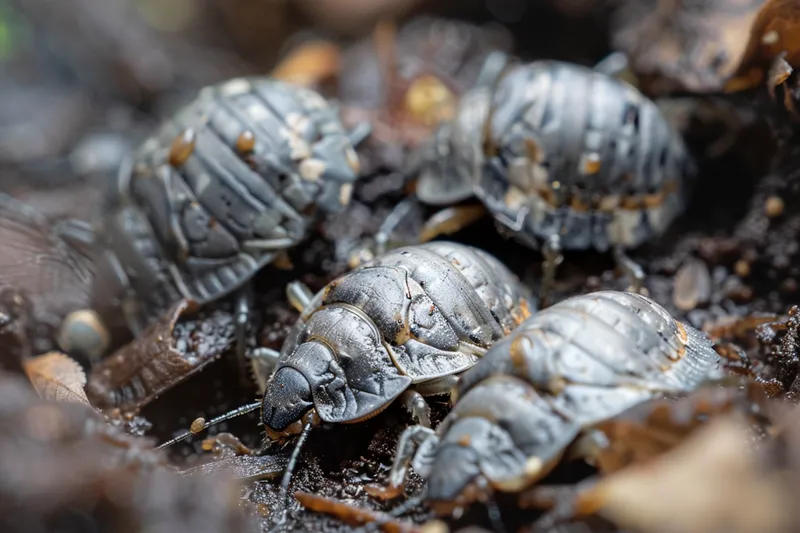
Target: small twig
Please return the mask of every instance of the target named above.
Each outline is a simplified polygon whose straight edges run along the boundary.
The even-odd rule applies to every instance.
[[[380,524],[380,529],[386,533],[420,533],[420,529],[416,526],[407,522],[400,521],[385,513],[355,507],[347,503],[300,491],[295,493],[295,496],[302,506],[312,511],[327,514],[335,517],[349,525],[355,527],[376,523]]]

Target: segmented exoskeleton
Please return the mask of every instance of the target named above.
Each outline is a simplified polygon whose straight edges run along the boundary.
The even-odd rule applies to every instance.
[[[426,498],[434,508],[445,514],[491,496],[492,491],[518,492],[545,476],[559,460],[565,450],[584,429],[616,415],[637,404],[660,395],[693,391],[704,381],[721,377],[721,361],[710,340],[701,332],[672,318],[663,308],[650,299],[634,293],[603,291],[566,299],[532,316],[505,338],[494,345],[475,366],[459,378],[454,408],[435,431],[419,426],[409,427],[401,438],[389,483],[396,488],[403,484],[408,461],[413,457],[412,467],[428,481]]]
[[[694,165],[680,135],[672,129],[656,104],[626,83],[597,70],[558,61],[541,61],[513,65],[497,76],[488,76],[461,99],[457,119],[442,125],[419,154],[417,196],[426,204],[451,204],[473,195],[480,199],[496,219],[501,230],[534,249],[543,243],[546,259],[545,284],[550,284],[562,249],[606,251],[613,248],[619,261],[640,285],[644,273],[624,255],[624,249],[634,248],[662,233],[683,210],[688,192],[687,181],[694,173]]]
[[[135,333],[162,315],[171,305],[185,297],[202,304],[223,298],[242,288],[256,272],[305,238],[318,213],[335,212],[347,205],[360,168],[353,146],[365,132],[347,134],[334,111],[318,93],[266,78],[240,78],[203,89],[198,97],[162,124],[156,133],[139,147],[130,163],[121,171],[97,225],[97,243],[103,257],[97,292],[99,308],[113,296],[112,304],[122,306],[127,323]],[[245,302],[238,309],[246,316]]]

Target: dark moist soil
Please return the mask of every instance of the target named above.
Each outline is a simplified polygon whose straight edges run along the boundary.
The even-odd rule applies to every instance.
[[[693,118],[683,127],[689,146],[698,159],[700,171],[689,207],[667,234],[630,254],[648,273],[646,288],[650,296],[681,320],[703,329],[760,313],[785,314],[796,301],[800,271],[797,260],[800,225],[800,194],[797,180],[800,152],[778,117],[781,132],[776,141],[767,122],[753,116],[752,98],[744,97],[720,106],[710,99],[686,99],[680,103]],[[278,349],[298,314],[286,304],[284,284],[298,278],[315,291],[347,269],[347,258],[362,238],[370,237],[402,195],[404,183],[395,173],[378,171],[376,176],[361,182],[349,211],[322,224],[317,234],[290,253],[291,268],[268,267],[256,279],[257,310],[252,342]],[[396,406],[361,424],[314,429],[302,453],[291,489],[317,494],[382,512],[405,501],[382,503],[364,493],[365,484],[385,482],[399,433],[411,422],[407,414]],[[140,417],[117,422],[129,430],[163,441],[186,429],[197,416],[209,419],[258,398],[259,392],[247,369],[242,369],[230,352],[140,409]],[[515,47],[524,58],[547,57],[592,64],[609,53],[608,20],[602,9],[563,12],[551,2],[530,9],[508,26],[516,38]],[[797,392],[798,351],[796,319],[787,326],[763,334],[761,344],[750,335],[733,338],[755,362],[760,376],[774,379],[775,391]],[[276,481],[256,481],[242,490],[242,498],[254,505],[247,508],[258,516],[264,531],[344,532],[353,530],[336,519],[301,509],[296,502],[276,524],[267,515],[279,506]],[[552,300],[601,289],[626,290],[629,282],[615,270],[612,255],[592,252],[566,252]],[[498,235],[493,220],[487,218],[447,238],[480,247],[498,257],[537,291],[542,255]],[[257,448],[264,438],[257,412],[223,423],[169,450],[172,463],[184,468],[198,466],[214,458],[201,447],[204,437],[230,431],[249,447]],[[83,216],[87,208],[82,204],[54,209],[46,178],[33,189],[17,178],[4,183],[3,190],[16,193],[56,217],[66,213]],[[481,21],[492,19],[481,2],[466,2],[457,9],[450,4],[429,2],[433,12]],[[500,498],[501,516],[509,532],[529,525],[536,515]],[[572,483],[583,478],[593,471],[583,463],[574,463],[558,469],[545,483]],[[483,506],[477,505],[459,520],[448,522],[454,528],[470,526],[493,527]],[[399,231],[410,236],[433,210],[414,212]],[[700,259],[677,295],[674,291],[676,274],[691,259]],[[599,520],[558,531],[617,531],[614,527]],[[403,519],[423,524],[431,515],[420,505],[405,514]],[[744,125],[732,132],[729,120],[719,120],[720,116],[742,115]],[[407,494],[416,495],[423,489],[420,479],[412,473]],[[722,137],[733,141],[721,154],[711,149]],[[190,329],[176,327],[176,340],[190,342]],[[767,207],[774,196],[784,200],[782,213]],[[435,419],[440,420],[447,412],[445,404],[433,404]],[[167,102],[175,95],[162,95]]]

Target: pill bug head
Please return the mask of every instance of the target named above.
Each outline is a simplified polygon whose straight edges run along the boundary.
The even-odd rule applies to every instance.
[[[535,458],[527,458],[514,441],[511,434],[494,421],[481,416],[468,416],[457,420],[448,427],[438,445],[427,473],[424,463],[422,475],[427,474],[427,502],[439,516],[457,515],[473,503],[489,501],[495,491],[517,491],[547,471],[542,462]],[[415,471],[420,461],[415,459]]]
[[[312,393],[312,385],[301,369],[291,366],[281,366],[268,381],[262,402],[261,418],[268,435],[272,440],[281,440],[299,433],[302,429],[305,420],[314,408],[314,401]],[[330,354],[324,353],[329,351],[324,345],[313,342],[308,342],[300,345],[295,353],[302,362],[302,357],[319,358],[327,359]]]
[[[262,418],[265,425],[270,431],[286,431],[289,426],[298,421],[313,407],[313,400],[310,385],[304,376],[294,368],[284,367],[275,374],[270,388],[264,399],[264,405],[270,408],[262,410]]]

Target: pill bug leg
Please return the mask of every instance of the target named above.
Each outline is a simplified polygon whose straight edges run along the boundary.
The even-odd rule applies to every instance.
[[[356,124],[347,134],[349,140],[352,146],[355,148],[362,144],[372,133],[372,126],[368,121],[363,121]]]
[[[458,381],[458,377],[455,375],[448,375],[437,378],[414,385],[414,389],[422,395],[425,396],[450,395]]]
[[[622,52],[616,51],[606,56],[602,59],[594,66],[594,70],[603,74],[614,77],[622,77],[629,68],[629,59],[627,55]]]
[[[616,246],[614,249],[614,258],[618,266],[623,272],[625,276],[630,280],[631,292],[640,293],[643,287],[645,278],[645,274],[641,266],[630,258],[627,255],[621,246]]]
[[[250,321],[252,308],[253,292],[251,283],[247,283],[239,292],[236,297],[234,310],[236,330],[236,352],[240,377],[243,383],[248,383],[248,378],[245,371],[248,365],[246,354],[246,350],[248,325]]]
[[[395,455],[389,475],[389,481],[387,485],[371,484],[366,487],[367,493],[374,497],[384,500],[389,500],[399,497],[404,490],[409,464],[413,461],[415,469],[426,470],[433,462],[433,453],[439,441],[437,434],[430,428],[419,425],[407,427],[399,438]],[[417,472],[424,477],[425,472]]]
[[[402,393],[398,399],[402,406],[409,411],[414,421],[418,424],[425,427],[431,427],[430,417],[431,411],[430,407],[422,395],[418,392],[412,389],[408,389]]]
[[[559,235],[551,235],[544,243],[542,247],[542,253],[544,258],[542,270],[542,282],[540,292],[540,306],[543,308],[549,306],[549,294],[554,288],[556,271],[558,266],[563,262],[563,256],[561,252],[561,245]]]
[[[478,204],[467,204],[447,207],[436,212],[425,221],[414,243],[403,243],[399,245],[419,244],[428,242],[438,237],[455,233],[469,226],[487,214],[486,208]],[[418,198],[411,195],[396,205],[386,218],[374,237],[374,255],[380,255],[397,246],[389,243],[393,233],[406,219],[413,209],[418,208],[420,203]]]
[[[286,295],[289,302],[295,310],[301,313],[309,306],[314,295],[308,286],[298,281],[292,281],[286,285]]]
[[[390,249],[406,245],[417,244],[417,242],[394,243],[390,244],[390,240],[395,230],[405,221],[407,216],[415,209],[420,207],[419,199],[412,195],[399,202],[388,214],[372,238],[372,243],[367,238],[350,255],[348,261],[349,268],[353,269],[385,253]]]
[[[266,347],[259,347],[250,352],[250,365],[252,373],[260,391],[264,391],[268,380],[277,366],[280,355],[280,352]]]
[[[388,248],[388,243],[393,233],[401,224],[419,201],[415,196],[409,196],[396,205],[386,218],[375,235],[375,254],[380,255],[385,254]]]
[[[400,397],[401,404],[411,413],[413,419],[418,425],[426,427],[431,427],[430,418],[430,408],[425,398],[428,396],[449,396],[456,386],[458,379],[456,375],[447,375],[417,384],[413,388],[406,390]]]

